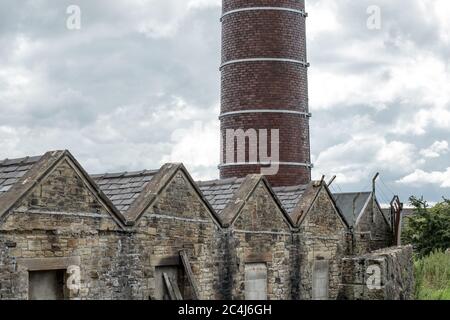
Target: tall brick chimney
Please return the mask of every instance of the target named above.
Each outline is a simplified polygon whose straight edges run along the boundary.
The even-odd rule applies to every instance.
[[[241,129],[247,133],[267,129],[269,133],[267,145],[270,154],[271,129],[279,129],[279,169],[277,174],[266,176],[273,186],[289,186],[308,183],[311,179],[309,120],[307,73],[308,66],[306,48],[305,21],[306,17],[304,0],[223,0],[222,31],[221,100],[221,132],[222,140],[220,174],[221,178],[240,177],[255,173],[261,173],[261,168],[267,167],[268,162],[263,160],[258,156],[257,161],[250,161],[253,157],[248,153],[250,140],[246,138],[246,161],[238,161],[237,153],[238,139],[234,139],[231,145],[226,133]],[[235,155],[234,159],[227,159],[227,145],[230,152],[230,145]]]

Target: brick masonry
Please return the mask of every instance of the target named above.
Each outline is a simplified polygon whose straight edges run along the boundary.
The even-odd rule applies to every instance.
[[[247,129],[280,129],[280,143],[279,162],[310,164],[310,148],[309,117],[304,115],[309,113],[308,100],[307,67],[294,63],[275,61],[252,61],[224,65],[221,69],[221,114],[259,109],[296,111],[304,114],[257,113],[241,114],[232,114],[221,118],[221,132],[223,144],[221,158],[225,164],[236,163],[236,159],[226,159],[226,130]],[[222,63],[227,63],[234,60],[254,58],[272,58],[297,60],[307,62],[305,28],[305,17],[298,13],[276,10],[254,10],[237,12],[222,17]],[[278,174],[267,177],[273,186],[288,186],[308,183],[311,179],[310,167],[281,165]],[[254,7],[280,7],[300,10],[304,10],[304,1],[271,1],[263,0],[257,1],[223,0],[223,13],[238,9]],[[244,177],[248,174],[260,173],[260,166],[252,164],[221,167],[221,178]]]

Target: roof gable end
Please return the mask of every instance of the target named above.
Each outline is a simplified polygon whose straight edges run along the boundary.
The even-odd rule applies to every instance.
[[[4,194],[0,197],[0,218],[8,213],[32,192],[36,186],[47,178],[53,171],[56,167],[64,161],[68,161],[77,176],[81,177],[84,184],[90,190],[92,194],[119,225],[122,225],[123,218],[120,213],[103,193],[68,150],[62,151],[52,151],[48,152],[38,159],[20,179]]]

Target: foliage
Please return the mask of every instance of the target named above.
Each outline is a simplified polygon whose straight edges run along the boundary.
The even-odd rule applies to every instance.
[[[436,251],[425,257],[415,261],[416,299],[423,300],[450,300],[450,254],[439,251]]]
[[[441,202],[430,208],[427,203],[421,198],[411,197],[410,202],[415,208],[414,214],[410,217],[406,218],[402,233],[402,242],[406,244],[412,244],[418,257],[423,257],[431,253],[435,250],[445,250],[450,247],[450,200],[445,199]]]

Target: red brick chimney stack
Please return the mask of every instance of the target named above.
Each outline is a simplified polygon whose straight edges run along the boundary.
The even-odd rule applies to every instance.
[[[221,98],[221,109],[222,161],[220,167],[220,178],[241,177],[255,173],[260,173],[262,159],[250,163],[248,139],[246,162],[238,162],[237,157],[231,160],[226,158],[226,130],[253,130],[267,129],[269,133],[268,145],[270,150],[270,130],[279,128],[279,174],[267,176],[273,186],[289,186],[309,183],[311,178],[309,119],[307,76],[307,62],[305,24],[306,17],[304,0],[223,0],[222,33]]]

